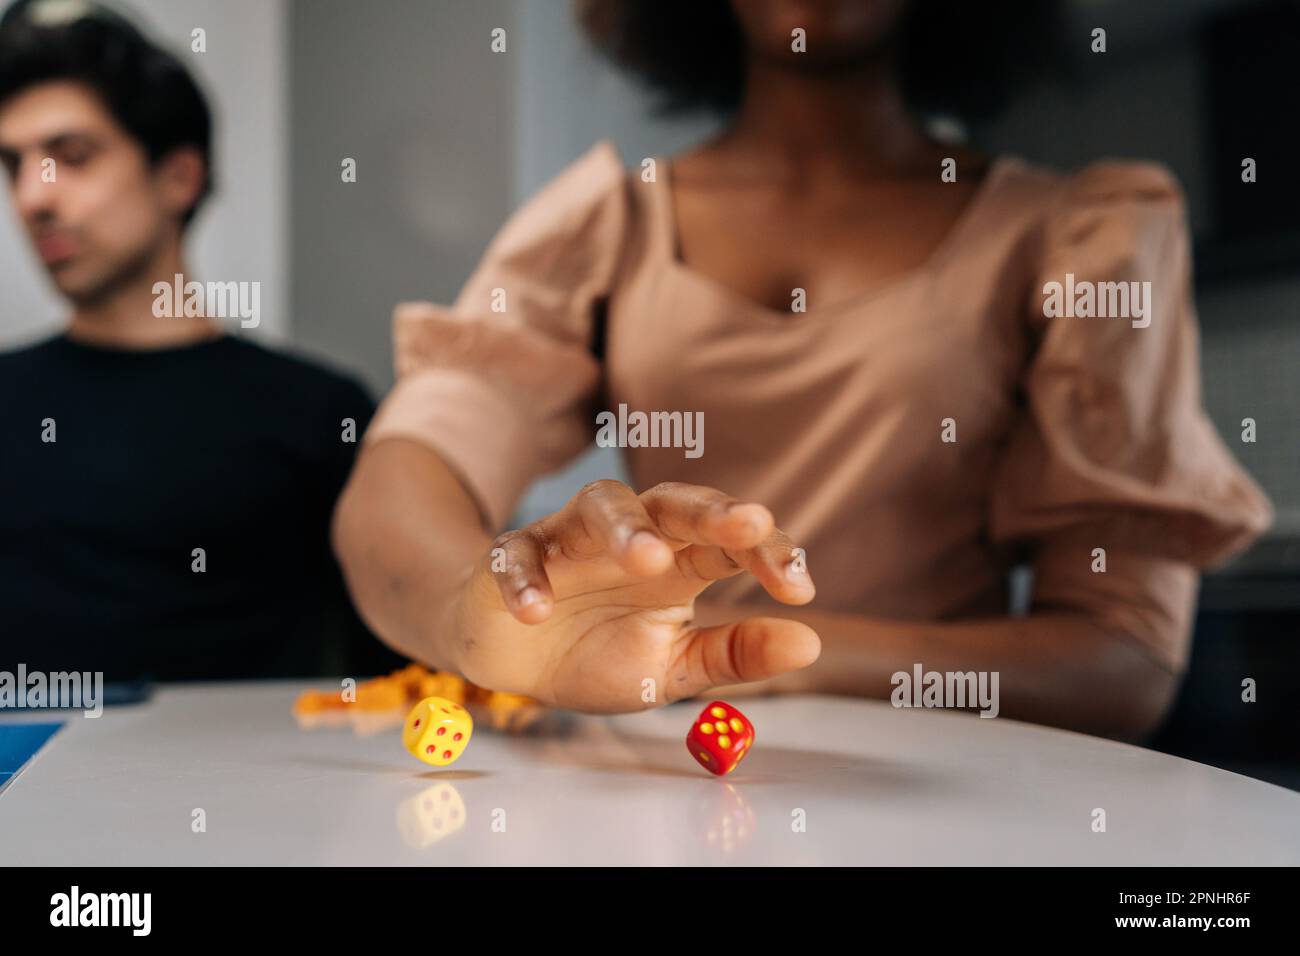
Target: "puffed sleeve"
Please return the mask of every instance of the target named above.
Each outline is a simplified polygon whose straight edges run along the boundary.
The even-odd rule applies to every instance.
[[[558,469],[582,452],[594,440],[594,401],[603,375],[590,349],[595,311],[610,291],[624,245],[628,216],[627,180],[615,147],[602,141],[520,208],[496,236],[451,308],[421,302],[398,305],[393,321],[397,383],[381,406],[364,440],[369,444],[391,437],[411,438],[431,446],[458,473],[495,529],[503,527],[525,487],[537,476]]]
[[[992,498],[990,528],[996,542],[1027,544],[1034,564],[1034,607],[1082,609],[1141,641],[1154,656],[1173,670],[1185,664],[1197,569],[1215,565],[1244,548],[1270,525],[1273,511],[1266,496],[1228,451],[1201,405],[1198,334],[1191,296],[1189,240],[1181,191],[1169,172],[1151,163],[1096,163],[1063,183],[1044,224],[1041,266],[1027,306],[1031,355],[1023,379],[1024,405],[1001,456]],[[1072,286],[1077,307],[1086,283],[1150,283],[1145,315],[1131,298],[1127,316],[1106,317],[1057,314]]]

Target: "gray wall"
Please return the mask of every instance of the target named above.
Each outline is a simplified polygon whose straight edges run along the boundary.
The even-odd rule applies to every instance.
[[[1300,316],[1300,277],[1291,276],[1211,288],[1198,296],[1202,336],[1203,387],[1208,411],[1230,449],[1272,497],[1278,516],[1271,536],[1300,541]],[[1241,420],[1247,416],[1257,420],[1257,443],[1241,443]]]
[[[393,304],[404,299],[452,300],[489,239],[513,207],[517,141],[514,94],[518,55],[489,52],[490,31],[497,26],[515,34],[516,4],[502,0],[479,0],[473,3],[396,0],[362,4],[349,0],[296,0],[290,4],[291,122],[291,261],[296,341],[362,374],[378,394],[392,381],[390,321]],[[345,156],[357,160],[357,183],[342,183],[340,164]]]

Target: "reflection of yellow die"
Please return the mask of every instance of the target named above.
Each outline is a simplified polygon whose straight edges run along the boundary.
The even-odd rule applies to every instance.
[[[403,840],[409,845],[418,848],[424,848],[450,835],[463,827],[466,820],[466,807],[457,790],[449,782],[438,783],[407,799],[398,806],[398,827]]]
[[[412,754],[424,762],[438,766],[448,765],[460,757],[468,743],[472,732],[472,720],[468,711],[461,704],[436,696],[419,701],[408,715],[403,727],[403,743]]]

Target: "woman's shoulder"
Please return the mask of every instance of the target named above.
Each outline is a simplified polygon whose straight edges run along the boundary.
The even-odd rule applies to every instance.
[[[1063,171],[1014,157],[999,159],[1000,179],[994,204],[1006,242],[1000,246],[1016,256],[1028,253],[1044,267],[1054,268],[1062,262],[1096,258],[1119,261],[1157,252],[1173,263],[1186,253],[1188,227],[1184,194],[1175,174],[1159,162],[1110,158],[1097,160],[1072,171]]]
[[[574,337],[588,336],[589,303],[610,294],[628,245],[630,215],[625,173],[616,147],[602,140],[571,162],[517,208],[493,238],[457,298],[456,310],[476,313],[508,292],[513,315],[525,316],[529,323]]]
[[[1013,156],[1003,156],[998,162],[1007,172],[1007,194],[1027,212],[1047,215],[1067,213],[1073,210],[1153,204],[1162,204],[1180,208],[1184,205],[1184,193],[1176,175],[1165,164],[1148,160],[1113,158],[1098,159],[1073,170],[1062,170]]]
[[[544,196],[567,197],[579,200],[585,198],[599,198],[611,190],[619,188],[624,179],[625,171],[624,163],[618,148],[611,140],[603,139],[591,145],[579,156],[570,162],[537,193],[538,197]]]
[[[497,238],[498,243],[512,244],[550,238],[570,238],[601,223],[621,220],[626,202],[626,176],[622,160],[616,146],[607,139],[593,145],[535,192],[517,209]]]

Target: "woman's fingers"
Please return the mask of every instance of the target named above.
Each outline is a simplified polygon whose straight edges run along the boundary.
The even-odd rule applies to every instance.
[[[770,512],[761,505],[739,501],[714,488],[666,482],[649,490],[641,495],[647,511],[665,535],[676,540],[689,542],[693,546],[678,552],[677,563],[683,573],[693,574],[709,582],[745,571],[752,572],[771,596],[785,604],[804,605],[815,597],[815,589],[802,549],[796,549],[787,535],[775,526]]]
[[[603,551],[628,572],[638,576],[658,575],[672,565],[673,550],[665,543],[638,495],[627,485],[609,479],[589,484],[575,496],[565,510],[570,513],[557,529],[560,546],[572,542],[581,550]]]
[[[677,564],[682,573],[708,581],[718,580],[746,571],[752,574],[773,598],[786,604],[805,605],[815,597],[816,589],[802,549],[795,548],[786,534],[778,529],[757,547],[736,551],[710,546],[693,546],[677,553]]]
[[[550,617],[556,598],[546,570],[547,557],[559,554],[580,560],[606,555],[627,573],[637,577],[654,577],[676,564],[682,574],[707,582],[750,571],[772,597],[788,604],[806,604],[816,593],[802,555],[774,525],[770,512],[761,505],[739,501],[714,488],[678,483],[663,483],[640,495],[619,481],[603,480],[586,485],[562,510],[522,530],[503,535],[493,544],[492,567],[505,607],[522,623],[540,623]]]
[[[716,545],[724,548],[740,550],[755,547],[768,537],[775,527],[773,517],[766,507],[756,503],[742,502],[718,490],[704,486],[667,482],[647,490],[640,497],[648,513],[663,534],[678,541],[690,544]]]
[[[488,557],[489,566],[507,609],[519,622],[531,624],[540,623],[548,618],[554,605],[554,593],[545,569],[545,543],[531,527],[504,534],[495,540]]]
[[[748,551],[731,553],[730,557],[758,579],[766,591],[774,598],[788,604],[801,605],[809,603],[815,596],[815,587],[803,549],[797,548],[784,532],[778,529],[759,546]]]
[[[561,553],[577,559],[606,554],[630,574],[645,577],[659,574],[673,565],[673,551],[663,540],[634,490],[620,482],[605,480],[586,485],[561,511],[518,531],[503,535],[494,542],[490,564],[506,607],[515,618],[524,623],[540,623],[549,617],[555,602],[554,589],[545,569],[547,555]]]
[[[673,700],[700,694],[715,686],[759,681],[808,666],[820,655],[820,639],[812,628],[800,622],[777,618],[753,617],[721,625],[695,629],[667,677]]]

